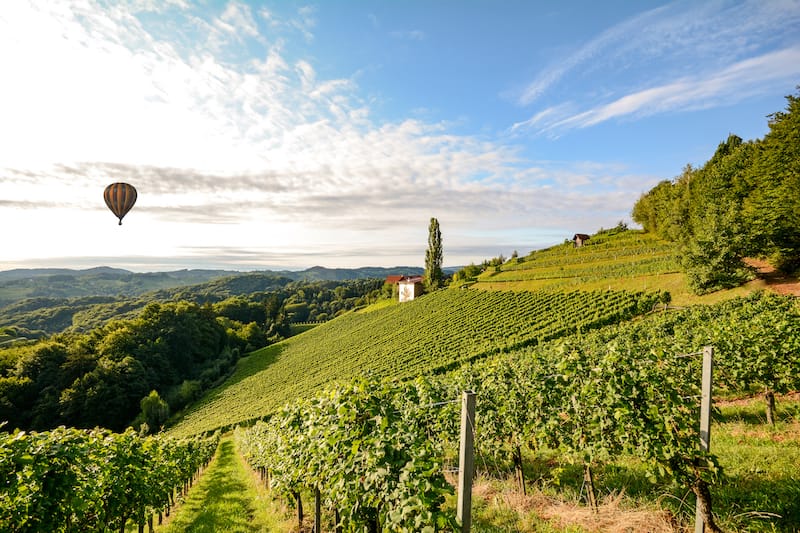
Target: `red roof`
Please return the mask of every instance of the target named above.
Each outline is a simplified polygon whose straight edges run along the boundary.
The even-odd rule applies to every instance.
[[[386,277],[386,283],[395,284],[400,282],[411,283],[420,283],[424,280],[422,276],[416,276],[394,275],[390,275]]]

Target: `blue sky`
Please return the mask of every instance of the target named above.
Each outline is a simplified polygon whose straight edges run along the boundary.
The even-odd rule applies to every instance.
[[[791,0],[654,2],[412,1],[242,2],[139,0],[105,2],[8,0],[0,3],[0,218],[4,241],[0,269],[49,266],[82,268],[105,264],[140,271],[198,268],[238,269],[422,265],[430,217],[440,220],[446,265],[459,265],[517,251],[523,253],[626,220],[636,199],[659,181],[677,176],[686,164],[702,165],[730,132],[751,140],[767,133],[767,115],[780,110],[800,82],[800,2]],[[117,180],[132,183],[140,191],[137,203],[120,227],[101,199],[104,186]]]

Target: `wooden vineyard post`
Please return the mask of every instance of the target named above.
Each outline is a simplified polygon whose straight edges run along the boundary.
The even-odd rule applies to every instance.
[[[710,450],[710,437],[712,390],[713,356],[713,347],[707,345],[703,350],[702,379],[702,389],[700,419],[700,445],[701,449],[707,452]],[[705,529],[705,524],[701,507],[700,499],[698,496],[696,507],[695,533],[704,533]]]
[[[319,488],[317,487],[314,492],[315,498],[315,513],[314,526],[313,533],[322,533],[321,516],[321,494]]]
[[[457,511],[457,519],[461,524],[462,533],[470,532],[471,527],[471,502],[472,482],[474,471],[474,454],[475,408],[475,393],[471,391],[463,391],[462,396],[461,429],[460,436],[459,465]]]
[[[302,527],[304,514],[301,496],[299,492],[294,492],[295,500],[296,500],[297,512],[298,527],[298,531],[302,531]]]

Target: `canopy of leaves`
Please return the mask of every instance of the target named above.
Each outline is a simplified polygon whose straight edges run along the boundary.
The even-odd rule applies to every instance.
[[[242,353],[252,351],[290,336],[292,321],[331,317],[369,302],[379,294],[382,280],[355,280],[346,282],[291,282],[273,291],[223,297],[225,292],[193,293],[196,301],[151,302],[145,305],[139,300],[128,300],[125,308],[133,311],[114,315],[123,299],[80,300],[75,307],[60,302],[55,308],[28,303],[44,322],[67,314],[69,323],[81,316],[89,324],[100,323],[94,327],[76,327],[42,340],[10,343],[0,349],[0,421],[8,421],[10,428],[47,430],[62,424],[86,428],[98,426],[116,430],[144,421],[152,431],[163,425],[169,413],[179,411],[229,374]],[[22,313],[17,320],[29,326],[31,315]],[[102,318],[88,318],[95,313]]]
[[[800,268],[800,136],[800,95],[790,96],[786,110],[771,115],[769,124],[770,130],[763,139],[746,142],[733,134],[720,144],[712,158],[700,168],[686,167],[680,176],[671,181],[663,181],[639,199],[633,209],[632,218],[647,230],[679,244],[682,264],[695,291],[699,293],[735,286],[752,277],[741,259],[748,256],[769,257],[776,266],[788,272]]]

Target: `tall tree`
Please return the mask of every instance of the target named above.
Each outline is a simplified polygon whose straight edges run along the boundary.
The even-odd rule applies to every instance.
[[[756,242],[760,245],[762,254],[770,257],[772,264],[787,272],[800,271],[800,174],[800,85],[797,94],[785,97],[788,102],[786,110],[770,115],[769,126],[770,130],[760,144],[748,173],[749,180],[755,188],[745,201],[744,210],[754,229]]]
[[[431,218],[429,226],[428,246],[425,258],[425,282],[427,290],[434,290],[441,287],[443,279],[442,263],[443,259],[441,236],[438,220],[435,218]]]

